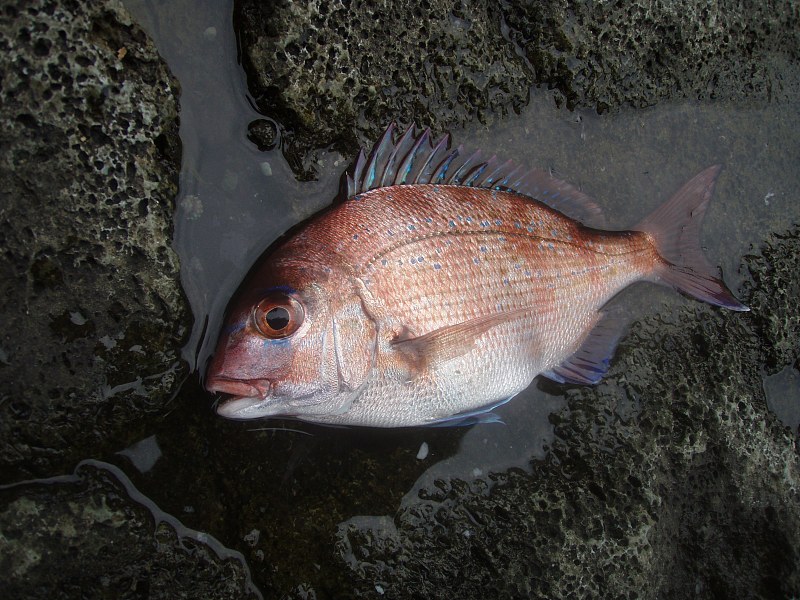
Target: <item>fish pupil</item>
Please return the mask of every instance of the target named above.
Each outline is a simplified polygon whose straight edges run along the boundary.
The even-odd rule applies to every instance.
[[[267,312],[266,317],[267,324],[272,330],[279,331],[286,328],[289,325],[290,317],[288,310],[283,307],[275,307]]]

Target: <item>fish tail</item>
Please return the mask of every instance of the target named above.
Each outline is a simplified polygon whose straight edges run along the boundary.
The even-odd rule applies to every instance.
[[[700,237],[701,224],[712,195],[722,165],[714,165],[701,172],[686,183],[673,196],[632,229],[645,232],[650,235],[662,260],[656,268],[654,275],[655,279],[697,299],[718,306],[737,311],[748,311],[747,307],[737,300],[719,277],[717,268],[709,263],[702,251]]]

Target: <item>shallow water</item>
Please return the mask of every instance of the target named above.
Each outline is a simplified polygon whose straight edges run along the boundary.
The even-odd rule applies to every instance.
[[[218,419],[211,409],[212,397],[202,392],[194,378],[188,382],[173,412],[119,462],[146,495],[195,529],[209,531],[227,545],[254,557],[254,580],[286,577],[289,586],[312,576],[331,554],[314,544],[330,544],[330,523],[348,523],[369,529],[404,506],[420,501],[419,490],[433,488],[437,479],[487,480],[489,473],[527,465],[546,456],[554,435],[550,415],[565,408],[564,394],[557,384],[537,383],[497,411],[504,423],[458,429],[379,432],[335,430],[278,421],[239,423]],[[800,222],[800,206],[792,202],[800,183],[799,105],[726,106],[683,102],[605,115],[559,108],[548,91],[534,89],[528,108],[487,128],[477,124],[452,132],[454,140],[532,165],[547,167],[593,196],[604,209],[610,228],[632,226],[698,171],[718,162],[725,165],[704,228],[704,246],[734,292],[741,283],[740,261],[770,233]],[[247,124],[261,116],[252,108],[236,52],[230,4],[221,2],[151,2],[128,0],[125,4],[151,36],[181,84],[181,133],[184,155],[176,217],[175,246],[182,263],[182,278],[196,321],[184,355],[194,369],[202,369],[210,355],[225,305],[256,257],[287,228],[326,205],[336,193],[341,172],[352,158],[322,152],[317,182],[297,183],[278,147],[263,153],[247,140]],[[668,313],[689,300],[655,286],[641,285],[624,292],[619,300],[637,315]],[[765,379],[766,390],[780,385],[796,395],[778,417],[797,427],[800,398],[796,370],[779,379]],[[269,551],[291,552],[297,571],[276,576]],[[331,499],[340,487],[348,488],[342,497],[361,499],[345,506]],[[618,410],[636,413],[638,399]],[[270,545],[271,530],[285,536]],[[385,481],[374,481],[374,473],[386,473]]]

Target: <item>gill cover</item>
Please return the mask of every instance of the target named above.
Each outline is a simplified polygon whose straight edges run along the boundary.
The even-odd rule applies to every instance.
[[[338,385],[340,392],[352,392],[358,389],[367,381],[375,364],[377,349],[377,329],[373,320],[366,315],[360,300],[356,297],[351,301],[338,306],[332,317],[332,333],[336,362]]]

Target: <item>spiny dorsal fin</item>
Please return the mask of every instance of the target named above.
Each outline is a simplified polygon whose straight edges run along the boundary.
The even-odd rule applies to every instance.
[[[399,130],[393,121],[367,155],[362,148],[353,166],[344,175],[345,197],[349,198],[372,189],[396,185],[429,184],[458,185],[515,192],[535,199],[587,225],[598,226],[603,225],[600,207],[585,194],[570,184],[554,177],[548,172],[538,169],[527,170],[511,160],[503,161],[494,156],[484,160],[479,149],[473,152],[465,150],[463,145],[451,150],[451,136],[447,134],[435,142],[429,128],[419,131],[414,123],[395,141],[395,135]]]

